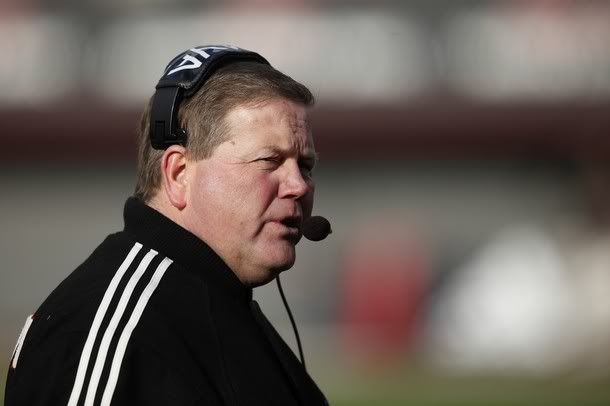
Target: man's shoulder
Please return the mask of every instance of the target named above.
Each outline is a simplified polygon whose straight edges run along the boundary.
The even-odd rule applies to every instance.
[[[102,389],[114,384],[110,377],[117,377],[122,365],[128,365],[122,382],[131,382],[130,371],[152,371],[164,366],[183,379],[184,362],[175,365],[167,361],[176,358],[188,360],[186,351],[180,348],[181,337],[197,322],[181,315],[198,308],[196,289],[188,273],[182,272],[180,266],[162,253],[142,244],[126,233],[120,232],[107,237],[80,266],[60,284],[30,318],[31,325],[18,345],[24,349],[14,356],[10,376],[10,396],[29,397],[25,385],[29,382],[45,381],[47,386],[71,387],[76,396],[85,396],[90,386]],[[60,392],[58,388],[48,390],[65,404],[70,393]],[[154,379],[160,380],[165,373],[161,371]],[[186,303],[192,304],[190,309],[184,309]],[[168,352],[167,347],[177,349]]]
[[[89,329],[94,317],[109,316],[133,312],[140,313],[155,306],[157,312],[180,303],[189,295],[198,296],[194,288],[196,284],[191,273],[183,272],[181,266],[163,253],[138,241],[134,236],[124,232],[120,232],[110,235],[90,254],[88,258],[55,288],[35,313],[36,317],[52,318],[70,325],[71,329]]]
[[[177,343],[191,341],[194,348],[207,337],[213,328],[210,321],[207,288],[201,279],[161,252],[141,243],[128,233],[120,232],[108,236],[93,252],[90,256],[55,289],[31,317],[32,323],[24,343],[23,362],[23,370],[29,368],[51,353],[75,363],[80,354],[88,352],[90,357],[99,354],[113,354],[122,348],[125,352],[128,343],[132,352],[135,347],[139,352],[156,353],[164,358],[168,347],[173,348]]]
[[[57,314],[70,313],[83,310],[94,303],[96,297],[105,290],[114,273],[121,265],[130,249],[134,245],[135,241],[123,232],[108,235],[83,262],[60,283],[49,295],[41,305],[36,313],[42,313],[51,312]]]
[[[72,348],[69,353],[76,353],[78,348],[89,349],[115,351],[121,344],[136,340],[139,346],[146,343],[149,348],[156,348],[162,343],[177,339],[176,335],[187,332],[205,310],[205,288],[194,279],[192,273],[184,272],[182,267],[164,254],[139,242],[126,232],[119,232],[108,236],[91,254],[87,259],[56,287],[30,318],[32,322],[25,344],[25,354],[32,352],[39,353],[48,347],[50,352],[61,342]]]

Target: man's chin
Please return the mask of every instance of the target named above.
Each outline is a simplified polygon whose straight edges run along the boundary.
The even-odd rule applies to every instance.
[[[265,259],[262,261],[268,263],[270,267],[289,267],[293,265],[295,261],[296,241],[288,239],[280,239],[272,242],[264,247],[261,253]]]
[[[267,267],[260,271],[256,277],[246,283],[248,285],[252,287],[256,287],[264,285],[270,282],[278,276],[282,272],[292,267],[294,260],[292,263],[288,263],[276,264],[272,267]]]
[[[295,261],[295,257],[294,254],[291,256],[283,258],[279,258],[274,261],[270,261],[268,267],[272,273],[278,274],[283,271],[290,269],[294,265]]]
[[[274,275],[270,278],[272,279],[280,273],[289,269],[294,265],[295,261],[295,256],[293,251],[291,255],[287,255],[279,256],[275,258],[267,258],[270,260],[266,264],[266,268],[269,272],[269,274]]]
[[[250,273],[251,277],[247,284],[253,287],[263,285],[269,282],[282,272],[289,269],[294,265],[296,257],[295,252],[295,248],[293,244],[286,240],[282,240],[263,246],[259,246],[257,251],[253,253],[251,258],[254,272]]]

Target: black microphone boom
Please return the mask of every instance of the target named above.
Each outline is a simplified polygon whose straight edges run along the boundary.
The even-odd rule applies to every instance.
[[[330,223],[327,219],[321,216],[311,216],[304,222],[303,227],[303,234],[308,240],[315,241],[320,241],[326,238],[332,231]]]
[[[302,229],[304,237],[312,241],[319,241],[324,239],[332,232],[330,222],[325,218],[321,216],[312,216],[304,221]],[[276,278],[278,289],[287,312],[294,332],[302,365],[306,369],[304,356],[301,341],[295,321],[284,294],[280,280],[279,275]]]

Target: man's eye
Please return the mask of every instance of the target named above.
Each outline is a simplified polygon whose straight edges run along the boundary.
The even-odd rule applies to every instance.
[[[281,163],[280,159],[277,157],[264,157],[257,160],[260,162],[264,165],[268,167],[276,167],[280,165]]]

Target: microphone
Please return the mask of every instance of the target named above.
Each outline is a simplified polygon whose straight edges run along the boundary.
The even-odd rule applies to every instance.
[[[303,234],[308,240],[313,241],[320,241],[326,238],[332,231],[330,223],[327,219],[321,216],[312,216],[304,221],[303,226]]]

